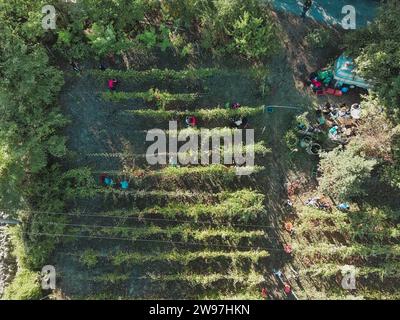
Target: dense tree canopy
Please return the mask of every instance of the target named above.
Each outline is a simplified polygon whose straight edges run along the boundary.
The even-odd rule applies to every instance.
[[[376,160],[368,160],[358,154],[356,148],[351,148],[343,150],[339,147],[323,155],[320,164],[320,170],[322,174],[321,178],[319,180],[319,185],[322,192],[335,198],[341,200],[347,200],[352,197],[361,195],[365,192],[362,187],[364,182],[370,175],[373,168],[376,163]]]
[[[361,29],[353,33],[349,33],[347,40],[348,48],[351,54],[356,57],[356,61],[360,74],[375,83],[375,88],[384,104],[393,115],[399,118],[400,102],[400,26],[399,22],[400,18],[400,7],[397,1],[391,1],[384,4],[380,10],[379,16],[370,24],[365,29]]]
[[[17,190],[26,182],[27,175],[39,173],[47,164],[48,156],[59,157],[65,156],[65,139],[56,132],[66,124],[66,120],[60,113],[55,103],[58,92],[63,84],[63,80],[60,72],[54,68],[49,66],[47,54],[42,47],[27,44],[7,26],[1,24],[0,40],[1,44],[0,53],[0,106],[2,115],[0,119],[0,142],[3,153],[2,157],[5,162],[1,164],[2,173],[8,173],[1,175],[1,186],[0,199],[6,202],[9,195],[12,199],[18,194]]]

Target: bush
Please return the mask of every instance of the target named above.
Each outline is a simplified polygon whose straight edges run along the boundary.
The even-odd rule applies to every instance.
[[[285,135],[285,142],[289,150],[293,150],[298,147],[299,139],[295,131],[296,130],[290,129],[292,130],[288,130]]]
[[[372,170],[377,163],[377,160],[369,160],[363,157],[358,154],[356,148],[351,148],[344,150],[338,147],[327,153],[321,153],[322,158],[319,167],[322,176],[319,179],[319,189],[325,194],[341,200],[347,200],[353,197],[363,195],[365,192],[363,188],[364,181],[369,178]]]
[[[91,268],[97,265],[99,258],[95,250],[91,249],[87,249],[89,250],[85,250],[80,258],[80,262],[85,266],[88,268]]]
[[[162,110],[174,107],[186,107],[191,104],[195,102],[198,98],[198,94],[194,93],[183,93],[175,94],[164,91],[161,91],[157,89],[150,89],[145,92],[106,92],[102,94],[103,99],[116,102],[131,99],[142,99],[147,102],[155,105],[158,109]]]
[[[87,37],[89,38],[91,46],[98,57],[103,57],[111,53],[119,53],[127,49],[134,44],[123,36],[125,35],[118,35],[114,30],[113,26],[109,25],[105,27],[96,23],[94,23],[89,33],[87,33]]]
[[[6,300],[30,300],[39,299],[41,296],[41,289],[39,279],[39,273],[31,271],[27,269],[20,269],[17,273],[11,284],[6,287],[4,292],[3,299]]]
[[[329,43],[331,39],[331,35],[329,30],[323,29],[316,29],[306,35],[305,39],[311,48],[323,48]]]
[[[182,119],[188,116],[192,115],[196,117],[201,121],[208,122],[220,122],[226,124],[230,117],[238,116],[255,117],[263,112],[263,107],[242,107],[238,109],[215,108],[205,109],[196,109],[196,111],[177,111],[151,110],[147,109],[137,110],[128,110],[123,112],[124,118],[126,115],[130,115],[136,117],[151,119],[153,124],[164,123],[168,120],[173,120]]]
[[[268,23],[262,18],[252,16],[249,12],[245,11],[241,17],[233,23],[232,29],[229,33],[233,39],[232,43],[227,46],[232,53],[238,52],[246,57],[245,58],[258,60],[264,57],[271,56],[276,50],[278,41],[274,31],[275,25]]]
[[[389,114],[396,118],[400,117],[400,77],[399,73],[400,63],[399,57],[400,53],[400,49],[398,45],[400,41],[400,30],[398,22],[400,18],[400,7],[396,1],[388,1],[382,5],[378,17],[370,24],[365,28],[360,29],[354,32],[348,33],[346,40],[348,48],[348,53],[356,57],[355,61],[357,65],[357,69],[361,76],[375,83],[374,90],[378,92],[379,97],[386,107]]]

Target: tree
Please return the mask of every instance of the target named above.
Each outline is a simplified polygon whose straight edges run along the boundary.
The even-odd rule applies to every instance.
[[[113,27],[109,25],[105,27],[95,22],[92,26],[91,31],[86,34],[89,39],[91,44],[94,51],[98,56],[103,57],[111,53],[119,53],[125,49],[127,49],[133,44],[122,35],[118,36]]]
[[[27,184],[28,177],[37,174],[47,165],[48,157],[62,157],[65,153],[65,139],[57,133],[68,122],[54,104],[57,95],[63,83],[61,73],[56,69],[49,66],[46,51],[39,45],[31,46],[9,28],[6,23],[0,20],[0,41],[2,45],[0,49],[0,150],[2,151],[0,167],[0,203],[10,205],[21,201],[22,186]]]
[[[238,51],[249,59],[259,59],[271,55],[277,48],[277,39],[274,30],[274,25],[266,22],[263,18],[254,17],[246,10],[241,17],[233,23],[232,30],[228,33],[232,36],[233,40],[229,47],[232,52]]]
[[[141,0],[81,0],[77,2],[77,6],[73,13],[74,19],[78,19],[81,21],[86,20],[90,23],[96,23],[103,26],[110,26],[118,32],[124,32],[128,33],[137,28],[139,23],[143,21],[146,13],[153,9],[157,5],[157,1]]]
[[[346,200],[352,197],[361,195],[365,192],[362,187],[365,180],[369,178],[374,167],[377,163],[375,159],[369,160],[359,155],[357,148],[354,147],[343,150],[339,147],[338,147],[331,151],[323,154],[320,162],[319,169],[321,173],[321,177],[319,179],[319,190],[323,193],[339,200]]]
[[[349,53],[356,57],[356,61],[359,73],[364,77],[374,82],[377,93],[389,112],[396,117],[400,117],[400,48],[398,44],[400,43],[400,27],[399,23],[400,17],[400,7],[396,1],[391,0],[381,6],[378,17],[367,27],[359,30],[353,33],[349,33],[347,37],[347,44]]]
[[[269,16],[269,12],[265,6],[258,1],[254,0],[220,0],[208,1],[204,0],[202,2],[202,9],[199,14],[200,18],[201,36],[201,43],[204,48],[211,49],[214,53],[223,54],[227,53],[232,54],[237,53],[251,59],[258,59],[273,52],[276,47],[275,25],[264,18]]]
[[[391,122],[386,113],[379,98],[375,94],[371,94],[363,97],[363,101],[361,102],[362,116],[362,120],[357,129],[357,134],[351,141],[351,145],[355,145],[364,155],[370,158],[374,158],[381,161],[388,161],[392,162],[394,160],[392,143],[395,138],[400,132],[400,125],[395,125]]]

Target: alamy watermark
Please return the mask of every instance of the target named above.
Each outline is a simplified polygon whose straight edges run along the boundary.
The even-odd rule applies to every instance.
[[[356,270],[354,266],[348,265],[346,265],[342,267],[341,272],[343,277],[341,283],[342,288],[346,290],[355,290],[356,288]]]
[[[347,30],[353,29],[352,30],[356,29],[356,10],[354,6],[351,5],[347,5],[342,8],[342,14],[344,14],[345,15],[342,20],[341,24],[344,29]]]
[[[42,13],[45,14],[45,15],[42,20],[42,25],[43,29],[48,30],[55,30],[56,28],[56,18],[57,18],[56,14],[56,10],[54,6],[52,5],[46,5],[42,7]]]
[[[43,267],[41,273],[41,281],[42,289],[45,290],[52,290],[56,289],[56,270],[54,266],[50,265],[47,265]]]
[[[146,141],[155,142],[148,147],[146,154],[146,160],[151,165],[155,165],[159,164],[164,165],[168,163],[174,165],[197,165],[220,164],[223,157],[222,163],[226,165],[236,165],[236,175],[250,175],[254,170],[255,157],[254,146],[254,129],[200,129],[190,128],[178,131],[176,121],[169,121],[169,130],[153,129],[148,131],[146,137]],[[178,148],[178,142],[185,142]],[[245,144],[243,139],[245,135]],[[223,140],[223,146],[220,145]]]

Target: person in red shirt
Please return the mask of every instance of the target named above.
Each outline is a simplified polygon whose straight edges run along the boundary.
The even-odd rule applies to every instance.
[[[290,244],[286,244],[285,243],[284,248],[285,253],[290,254],[291,254],[293,250],[291,245]]]
[[[237,102],[232,104],[232,109],[237,109],[241,107],[241,105]]]
[[[287,283],[285,283],[284,286],[284,291],[286,294],[290,294],[291,292],[291,286]]]
[[[197,119],[193,116],[190,116],[186,117],[186,124],[189,126],[195,127],[197,124]]]
[[[262,288],[261,293],[263,299],[267,299],[267,292],[266,288]]]
[[[292,223],[290,222],[286,222],[285,225],[285,229],[288,233],[289,232],[290,235],[293,235],[294,233],[294,228]]]
[[[111,91],[115,90],[115,88],[118,82],[116,79],[109,79],[108,82],[108,86]]]
[[[102,173],[99,178],[100,182],[100,184],[104,184],[105,179],[107,176],[107,174],[106,173]]]

